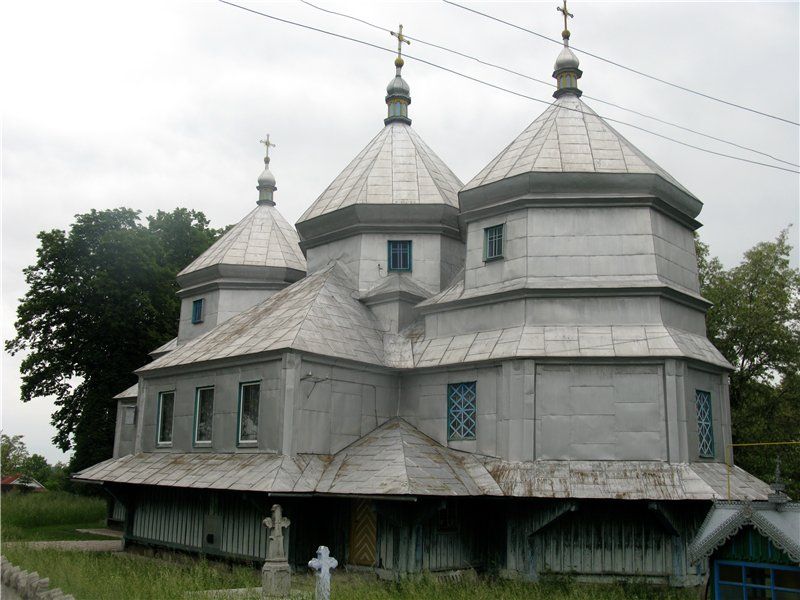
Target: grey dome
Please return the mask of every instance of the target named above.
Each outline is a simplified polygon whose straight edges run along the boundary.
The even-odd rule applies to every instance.
[[[387,87],[387,96],[410,96],[410,87],[400,75],[398,75],[391,80]]]
[[[577,69],[579,66],[579,60],[577,57],[568,46],[564,46],[557,58],[553,69],[556,71],[563,69]]]

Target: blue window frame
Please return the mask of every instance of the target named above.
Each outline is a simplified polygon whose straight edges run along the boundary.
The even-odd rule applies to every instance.
[[[710,392],[700,390],[696,390],[695,397],[695,401],[697,414],[698,434],[698,446],[699,456],[705,458],[714,458],[714,447],[713,421],[711,396]]]
[[[477,401],[476,382],[464,382],[462,383],[448,384],[447,396],[448,408],[447,414],[448,440],[455,441],[476,439],[476,407]]]
[[[504,224],[489,227],[484,229],[484,260],[487,261],[503,258],[504,244]]]
[[[390,240],[388,243],[388,271],[412,271],[412,242],[409,240]]]
[[[718,600],[789,599],[795,599],[800,598],[800,568],[796,567],[763,563],[718,560],[714,562],[714,599]]]
[[[238,419],[238,445],[252,445],[257,444],[258,440],[259,415],[260,393],[260,382],[250,382],[240,384],[239,396]]]
[[[194,445],[210,445],[212,441],[213,433],[214,397],[214,387],[196,388],[194,420]]]
[[[203,322],[204,314],[204,299],[201,298],[193,301],[192,308],[192,323],[197,324]]]
[[[169,391],[167,392],[160,392],[158,396],[158,413],[157,436],[157,445],[162,446],[172,445],[173,420],[175,392]]]

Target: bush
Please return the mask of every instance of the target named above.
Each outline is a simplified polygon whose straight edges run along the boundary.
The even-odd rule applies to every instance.
[[[107,509],[105,500],[98,498],[78,496],[64,492],[20,493],[11,492],[3,496],[0,514],[0,520],[2,527],[31,528],[53,525],[91,523],[101,521],[105,518]]]

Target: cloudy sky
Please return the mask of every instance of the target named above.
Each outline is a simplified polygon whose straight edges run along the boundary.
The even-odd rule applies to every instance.
[[[392,57],[387,53],[276,22],[215,1],[175,2],[28,2],[10,0],[2,3],[0,42],[2,54],[2,336],[11,337],[17,301],[26,292],[21,269],[34,262],[39,230],[67,228],[75,215],[94,208],[133,207],[147,214],[182,206],[202,210],[218,228],[237,221],[253,206],[263,150],[257,141],[268,131],[277,145],[272,154],[278,207],[292,223],[383,125],[385,86],[393,75]],[[570,4],[572,45],[691,88],[798,122],[798,3],[576,2]],[[618,129],[704,202],[702,236],[727,265],[738,263],[744,250],[798,221],[798,175],[705,154],[619,124]],[[411,86],[413,126],[464,182],[469,179],[545,109],[545,105],[494,90],[408,59],[403,74]],[[798,127],[681,92],[579,53],[584,93],[799,163]],[[559,48],[549,42],[440,2],[318,2],[390,29],[402,22],[408,35],[465,52],[547,81]],[[2,427],[7,434],[24,434],[29,448],[53,460],[65,458],[50,442],[52,402],[45,398],[23,405],[19,400],[19,357],[2,356]],[[321,12],[299,2],[237,1],[247,7],[393,48],[393,38],[368,26]],[[550,100],[550,88],[414,42],[408,53],[544,100]],[[555,0],[544,2],[474,3],[469,6],[557,38],[562,27]],[[597,112],[708,148],[759,160],[763,158],[588,100]]]

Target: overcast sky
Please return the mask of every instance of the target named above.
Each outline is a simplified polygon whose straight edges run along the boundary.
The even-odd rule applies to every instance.
[[[291,223],[383,126],[385,87],[393,75],[392,57],[387,53],[278,23],[217,2],[28,2],[2,2],[1,24],[3,108],[2,153],[2,336],[11,337],[17,301],[26,292],[21,269],[35,261],[37,231],[68,227],[77,212],[123,206],[140,209],[144,215],[181,206],[203,210],[216,228],[236,222],[254,206],[263,148],[257,143],[268,131],[276,145],[271,166],[278,183],[277,206]],[[798,122],[798,3],[604,3],[570,2],[572,44],[659,77]],[[798,221],[798,175],[705,154],[621,125],[614,126],[704,202],[701,235],[727,266],[738,263],[744,250]],[[413,126],[462,180],[466,182],[545,109],[545,105],[494,90],[408,59],[403,74],[411,86]],[[678,91],[579,53],[584,93],[758,149],[798,164],[798,128]],[[484,58],[540,79],[550,80],[557,45],[440,2],[319,2],[392,29],[401,21],[407,34]],[[19,400],[19,358],[2,355],[3,431],[24,436],[29,448],[53,460],[66,458],[50,443],[52,402],[43,398],[24,405]],[[390,35],[295,2],[238,1],[252,8],[394,48]],[[408,53],[549,101],[551,88],[412,42]],[[557,38],[562,27],[555,0],[537,3],[476,3],[471,6]],[[600,113],[713,149],[763,160],[756,156],[587,100]]]

